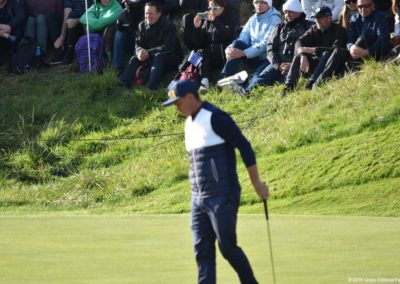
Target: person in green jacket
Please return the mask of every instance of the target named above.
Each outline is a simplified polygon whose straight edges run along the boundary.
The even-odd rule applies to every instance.
[[[119,15],[122,10],[122,7],[117,0],[95,0],[94,4],[81,16],[80,21],[85,27],[85,32],[87,29],[86,24],[89,29],[89,33],[98,33],[102,34],[104,42],[105,50],[108,57],[111,58],[112,49],[114,40],[114,36],[116,31],[116,23]]]

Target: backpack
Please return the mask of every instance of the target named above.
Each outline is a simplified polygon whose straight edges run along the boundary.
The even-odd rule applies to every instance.
[[[200,85],[201,78],[200,73],[198,68],[192,64],[189,64],[184,70],[180,72],[179,80],[192,80],[199,84]]]
[[[23,74],[31,70],[32,68],[40,66],[39,61],[37,62],[36,57],[39,57],[41,52],[39,47],[38,47],[36,42],[33,38],[29,37],[24,37],[20,42],[17,47],[16,52],[11,61],[10,72],[17,74]]]
[[[81,36],[75,46],[76,57],[77,59],[79,72],[81,73],[94,72],[101,73],[104,65],[104,46],[103,39],[101,35],[96,33]],[[89,38],[90,58],[91,63],[89,67],[89,64],[88,38]]]

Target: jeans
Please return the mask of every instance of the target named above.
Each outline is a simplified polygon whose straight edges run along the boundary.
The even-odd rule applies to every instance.
[[[264,64],[269,61],[266,59],[253,58],[249,59],[245,57],[241,57],[243,58],[237,58],[228,60],[223,68],[222,72],[221,72],[224,77],[230,76],[236,73],[239,65],[241,61],[242,61],[253,69],[257,68],[263,64]],[[239,40],[234,40],[231,47],[239,49],[244,50],[249,47],[250,47],[250,45],[244,42]]]
[[[114,41],[114,45],[112,59],[112,67],[116,69],[123,67],[124,63],[124,58],[128,55],[132,56],[135,46],[135,40],[134,36],[129,33],[125,31],[121,31],[117,30],[115,36]]]
[[[25,35],[35,39],[38,44],[45,53],[48,53],[48,43],[49,41],[52,45],[59,36],[61,32],[60,24],[58,18],[55,16],[49,16],[39,15],[35,17],[28,17],[25,28]]]
[[[149,63],[150,72],[147,84],[146,84],[148,88],[153,89],[157,89],[161,81],[162,77],[165,73],[176,70],[181,59],[177,56],[173,54],[169,53],[164,53],[160,52],[153,55],[152,54],[150,58],[147,62]],[[137,70],[143,63],[138,60],[136,56],[133,56],[119,78],[121,84],[126,87],[130,87],[132,84]]]
[[[215,241],[218,241],[219,248],[223,256],[227,260],[237,273],[242,284],[251,284],[258,283],[255,278],[252,269],[248,260],[242,249],[237,244],[236,230],[237,218],[237,214],[239,203],[239,197],[235,198],[226,195],[209,198],[192,197],[191,204],[191,225],[195,255],[198,269],[198,284],[216,284],[216,258]]]
[[[255,87],[264,85],[267,86],[272,86],[275,82],[284,83],[286,76],[281,74],[278,70],[276,70],[272,64],[265,64],[264,63],[263,68],[260,72],[256,72],[250,79],[246,85],[245,84],[244,88],[246,92],[250,92]]]

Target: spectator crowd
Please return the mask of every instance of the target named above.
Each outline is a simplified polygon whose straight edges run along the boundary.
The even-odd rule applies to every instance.
[[[240,95],[247,95],[254,87],[284,84],[282,96],[294,90],[301,76],[306,78],[305,88],[312,89],[334,76],[341,77],[347,72],[359,70],[365,59],[370,58],[377,61],[398,61],[400,29],[400,0],[379,1],[375,0],[253,0],[254,13],[247,19],[242,19],[245,24],[241,26],[240,12],[241,0],[28,0],[0,0],[0,64],[9,66],[10,71],[21,55],[23,42],[33,42],[35,46],[35,56],[40,57],[38,67],[60,64],[69,65],[74,62],[77,55],[75,48],[79,39],[89,34],[98,34],[102,41],[101,51],[105,64],[116,70],[120,85],[129,89],[141,84],[151,89],[158,89],[166,73],[174,72],[174,79],[191,79],[199,83],[201,92],[205,92],[213,85],[231,89]],[[173,21],[176,15],[183,15],[182,19]],[[178,35],[177,24],[183,33]]]

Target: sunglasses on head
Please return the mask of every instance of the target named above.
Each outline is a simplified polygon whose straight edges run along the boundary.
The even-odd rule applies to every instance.
[[[345,0],[345,3],[347,4],[354,3],[352,4],[356,3],[357,0]]]
[[[214,10],[219,10],[223,8],[220,6],[209,6],[208,9],[209,11]]]
[[[360,9],[366,9],[371,7],[373,5],[371,4],[360,4],[362,5],[358,5],[357,8]]]

